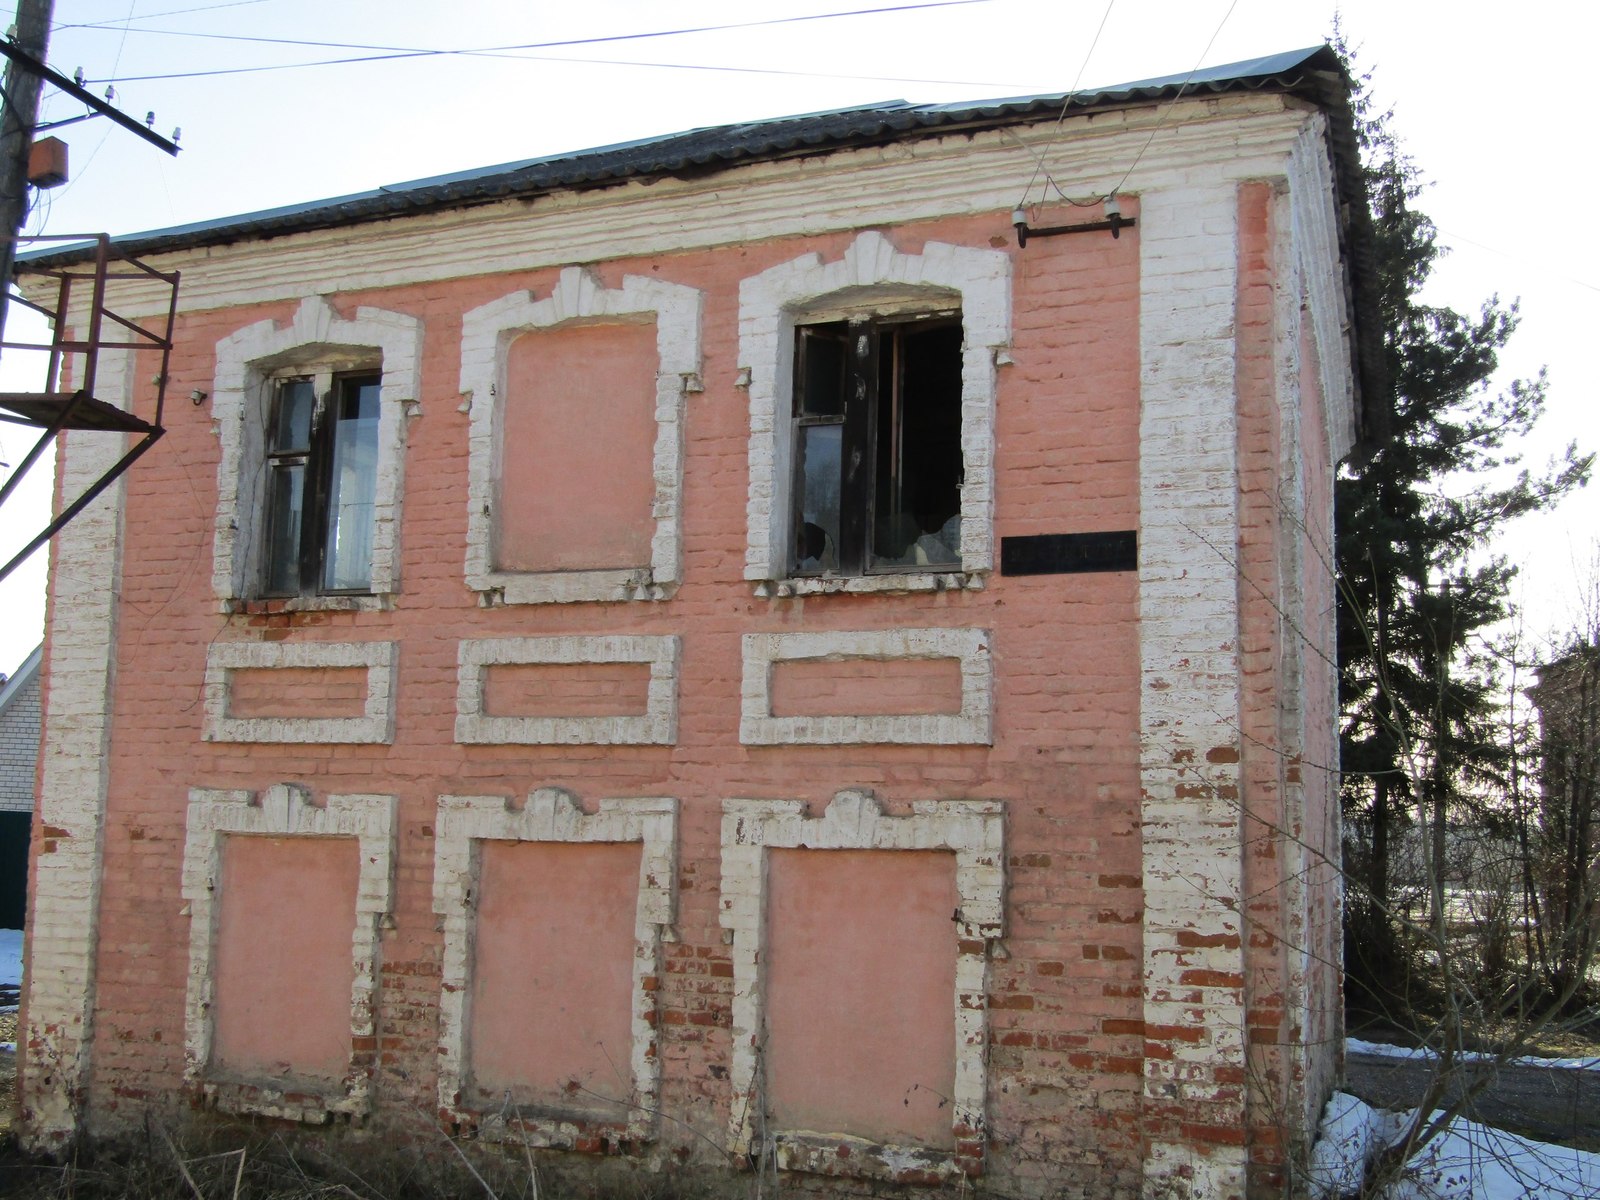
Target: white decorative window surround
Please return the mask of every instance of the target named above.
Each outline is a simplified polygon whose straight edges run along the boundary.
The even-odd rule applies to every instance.
[[[256,797],[252,792],[190,789],[181,887],[190,917],[189,957],[185,1020],[185,1082],[191,1089],[221,1110],[299,1121],[322,1122],[334,1114],[362,1117],[369,1111],[371,1078],[376,1066],[376,991],[379,969],[381,924],[391,910],[396,798],[390,795],[329,795],[324,808],[310,804],[307,790],[290,784],[275,784]],[[348,915],[352,922],[351,1054],[346,1076],[337,1088],[281,1080],[233,1081],[209,1077],[214,1028],[215,956],[219,907],[217,900],[224,838],[238,835],[345,837],[358,839],[360,859],[356,911]]]
[[[750,420],[746,579],[756,581],[758,594],[935,590],[950,587],[979,587],[994,565],[993,533],[996,359],[1009,346],[1011,325],[1011,257],[1002,251],[928,242],[919,256],[899,253],[881,233],[862,232],[838,261],[826,263],[814,252],[778,265],[740,282],[740,376],[748,378]],[[788,578],[793,521],[791,419],[796,324],[851,315],[945,309],[959,304],[963,332],[961,420],[962,457],[960,570],[956,571]]]
[[[924,628],[871,631],[749,634],[743,636],[743,669],[740,741],[748,745],[822,744],[992,744],[993,674],[989,630],[969,628]],[[775,716],[772,712],[772,670],[775,663],[792,661],[905,660],[910,659],[955,659],[960,663],[962,704],[957,714],[904,714]]]
[[[657,1003],[663,943],[674,941],[677,865],[677,800],[673,798],[601,799],[594,814],[584,814],[570,793],[553,787],[532,791],[520,812],[503,796],[440,795],[435,829],[434,910],[442,919],[444,938],[441,987],[438,1095],[441,1110],[490,1139],[512,1136],[538,1146],[572,1148],[586,1145],[596,1123],[585,1118],[474,1110],[464,1099],[472,1094],[468,1040],[472,950],[482,842],[641,843],[632,984],[632,1041],[629,1060],[631,1093],[617,1121],[600,1122],[630,1140],[649,1140],[655,1136],[660,1074]]]
[[[320,642],[292,643],[218,642],[208,648],[206,675],[206,741],[317,744],[390,743],[393,738],[395,698],[394,680],[398,643],[391,642],[324,643]],[[362,717],[230,716],[231,672],[239,670],[267,670],[298,668],[366,668],[367,688]]]
[[[675,744],[677,732],[679,641],[676,636],[615,635],[465,640],[459,646],[456,741],[471,744],[551,744],[574,745]],[[500,665],[553,665],[616,663],[649,664],[650,675],[644,715],[592,716],[493,716],[484,712],[485,683],[489,667]]]
[[[463,318],[460,387],[470,406],[466,583],[489,603],[549,603],[668,598],[680,580],[682,551],[683,419],[686,392],[700,390],[702,293],[698,289],[642,276],[626,275],[621,289],[607,289],[585,268],[564,268],[550,296],[539,301],[528,291],[515,292],[470,311]],[[502,398],[506,393],[505,360],[511,341],[524,332],[578,323],[654,319],[658,359],[653,460],[655,525],[649,568],[532,572],[498,571],[494,565],[494,510],[502,444]]]
[[[1004,802],[996,800],[915,801],[910,816],[888,817],[870,791],[842,790],[835,795],[821,818],[808,818],[803,801],[735,799],[723,801],[720,924],[731,933],[734,982],[731,1079],[733,1095],[730,1136],[735,1154],[751,1154],[759,1131],[766,1128],[759,1085],[765,1036],[763,967],[766,924],[766,850],[772,849],[851,850],[938,850],[954,852],[958,898],[955,985],[955,1087],[951,1107],[954,1153],[915,1146],[888,1146],[812,1131],[767,1131],[780,1168],[925,1181],[930,1177],[981,1174],[986,1138],[987,965],[991,949],[1004,935],[1005,893]]]
[[[407,417],[417,410],[421,372],[422,322],[415,317],[371,307],[358,307],[354,320],[341,319],[323,297],[307,297],[286,327],[268,319],[246,327],[217,342],[212,416],[220,441],[217,520],[214,542],[213,589],[225,612],[257,594],[265,516],[263,456],[272,376],[315,364],[342,363],[381,368],[370,595],[305,596],[277,602],[287,609],[381,608],[399,587],[399,538]]]

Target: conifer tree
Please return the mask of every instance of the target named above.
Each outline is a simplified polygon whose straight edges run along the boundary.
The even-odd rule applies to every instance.
[[[1343,471],[1336,485],[1336,559],[1340,580],[1339,647],[1343,800],[1349,825],[1364,835],[1346,865],[1355,884],[1347,911],[1348,966],[1354,999],[1393,978],[1395,942],[1388,912],[1394,839],[1415,820],[1426,821],[1435,849],[1441,851],[1446,824],[1480,785],[1497,778],[1503,755],[1489,665],[1475,650],[1481,634],[1509,613],[1508,586],[1515,570],[1491,546],[1511,519],[1549,507],[1586,480],[1593,460],[1574,446],[1540,472],[1518,471],[1517,444],[1541,416],[1547,385],[1543,375],[1498,389],[1491,385],[1500,352],[1518,327],[1517,307],[1491,296],[1474,315],[1424,302],[1421,294],[1442,252],[1435,226],[1415,205],[1423,190],[1420,173],[1391,132],[1391,114],[1373,107],[1368,76],[1352,75],[1358,82],[1353,100],[1375,233],[1378,297],[1393,411],[1389,437]],[[1437,918],[1442,923],[1442,883],[1435,879]]]

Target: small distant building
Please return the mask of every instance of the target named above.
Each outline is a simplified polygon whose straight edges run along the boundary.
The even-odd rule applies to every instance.
[[[40,672],[44,646],[36,647],[14,674],[0,685],[0,928],[20,929],[25,916],[29,837],[34,807],[36,771],[41,735]]]
[[[1600,795],[1600,644],[1580,644],[1540,670],[1538,683],[1527,692],[1539,715],[1541,766],[1538,863],[1547,935],[1562,931],[1559,969],[1565,983],[1573,981],[1600,945]]]

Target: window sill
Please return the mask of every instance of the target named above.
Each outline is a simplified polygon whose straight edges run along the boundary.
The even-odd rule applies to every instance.
[[[515,605],[657,601],[669,600],[676,591],[676,581],[657,582],[649,569],[624,568],[559,572],[498,572],[468,577],[468,586],[477,592],[480,607]]]
[[[272,615],[305,612],[367,612],[392,611],[395,602],[392,592],[368,595],[345,595],[311,596],[252,599],[233,598],[222,601],[221,610],[224,614],[251,615]]]
[[[970,1178],[983,1174],[983,1149],[981,1140],[971,1139],[956,1152],[916,1146],[887,1145],[845,1135],[823,1135],[807,1132],[779,1132],[774,1135],[779,1170],[836,1177],[881,1180],[899,1184],[940,1185],[962,1176]]]
[[[846,594],[896,594],[969,590],[978,592],[986,587],[986,572],[915,572],[858,576],[806,576],[754,582],[753,593],[757,598],[780,598],[841,593]]]
[[[367,1115],[369,1108],[364,1086],[352,1086],[351,1080],[342,1084],[319,1081],[278,1080],[268,1083],[224,1076],[211,1076],[200,1082],[197,1089],[201,1104],[221,1113],[237,1116],[257,1116],[309,1125],[326,1125],[341,1117],[359,1121]]]
[[[652,1118],[640,1112],[632,1122],[620,1122],[597,1113],[518,1110],[514,1105],[509,1111],[489,1098],[485,1098],[481,1107],[450,1107],[446,1109],[452,1120],[482,1142],[600,1154],[623,1143],[645,1143],[655,1140],[655,1131]]]

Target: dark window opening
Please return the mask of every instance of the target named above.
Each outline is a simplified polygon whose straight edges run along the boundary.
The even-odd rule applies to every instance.
[[[920,319],[855,319],[798,327],[793,408],[795,524],[791,569],[797,574],[858,574],[960,567],[960,488],[963,476],[961,437],[961,327],[958,317]]]
[[[262,593],[268,597],[369,592],[371,580],[376,489],[380,377],[371,373],[282,379],[275,384],[268,424],[266,499],[267,508],[262,569]]]

